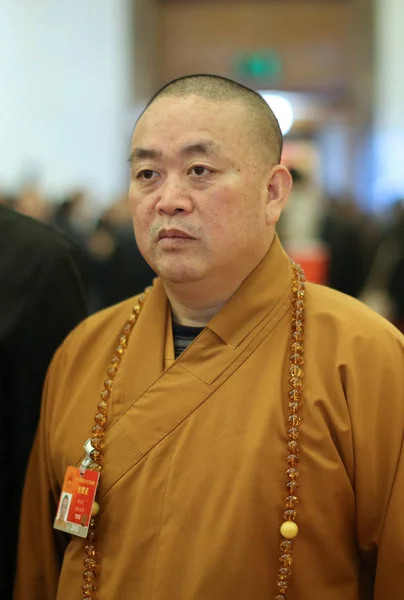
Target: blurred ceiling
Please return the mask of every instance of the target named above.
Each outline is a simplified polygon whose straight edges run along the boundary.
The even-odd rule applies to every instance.
[[[229,77],[257,90],[278,90],[300,96],[303,109],[297,125],[305,130],[322,125],[326,120],[343,118],[356,126],[369,121],[372,98],[372,0],[137,0],[136,32],[137,48],[136,55],[137,93],[140,98],[147,97],[158,87],[177,77],[193,73],[211,73]]]

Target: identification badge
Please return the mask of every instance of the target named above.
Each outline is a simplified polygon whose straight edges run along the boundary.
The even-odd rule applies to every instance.
[[[90,470],[85,470],[74,467],[68,467],[66,473],[63,485],[56,517],[54,523],[54,528],[83,538],[87,537],[91,515],[100,474],[99,472]]]

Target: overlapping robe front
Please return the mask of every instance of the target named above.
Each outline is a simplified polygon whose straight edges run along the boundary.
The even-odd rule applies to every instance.
[[[132,334],[127,353],[114,384],[103,474],[100,486],[100,518],[98,544],[102,553],[99,600],[267,600],[274,597],[285,489],[287,408],[291,283],[291,266],[277,239],[266,257],[180,358],[173,360],[169,305],[160,280],[155,283]],[[293,573],[287,600],[344,600],[404,598],[404,465],[403,448],[404,400],[404,352],[401,334],[358,302],[326,288],[308,284],[306,295],[306,350],[298,538],[295,543]],[[81,597],[84,543],[79,537],[68,540],[51,528],[66,467],[79,464],[83,457],[83,444],[89,436],[100,392],[121,329],[134,303],[133,299],[95,315],[79,326],[59,349],[48,374],[40,426],[27,477],[22,519],[18,578],[14,600],[75,600]]]

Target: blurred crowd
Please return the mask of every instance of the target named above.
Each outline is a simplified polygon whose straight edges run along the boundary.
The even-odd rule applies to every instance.
[[[123,300],[140,292],[151,283],[155,275],[141,255],[136,244],[126,196],[119,198],[110,206],[99,214],[89,194],[81,190],[76,190],[58,202],[46,200],[36,185],[29,185],[22,188],[19,194],[14,197],[0,195],[0,202],[19,212],[54,226],[74,241],[82,250],[84,257],[84,270],[85,284],[90,312],[94,312]]]
[[[404,330],[404,199],[400,199],[382,215],[372,215],[360,209],[353,199],[347,196],[338,198],[323,198],[299,170],[291,169],[294,180],[294,191],[288,207],[281,219],[278,230],[281,239],[287,249],[313,242],[322,249],[326,257],[326,274],[323,282],[340,291],[360,299]],[[51,224],[61,230],[81,247],[85,257],[86,273],[86,287],[91,312],[104,308],[138,293],[150,284],[155,275],[140,254],[136,244],[126,195],[121,196],[100,214],[88,194],[82,190],[75,191],[58,202],[46,200],[36,185],[26,185],[14,198],[0,194],[0,202],[22,213]]]

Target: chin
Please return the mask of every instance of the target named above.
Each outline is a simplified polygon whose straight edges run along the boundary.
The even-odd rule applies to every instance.
[[[188,267],[184,265],[180,266],[181,265],[171,266],[165,265],[163,266],[159,266],[158,271],[157,271],[162,280],[172,283],[176,284],[180,284],[193,283],[200,281],[202,277],[201,273],[193,267],[193,268]]]
[[[169,282],[175,284],[180,284],[195,283],[202,279],[194,274],[183,272],[168,272],[163,274],[162,272],[161,277],[164,281]]]

